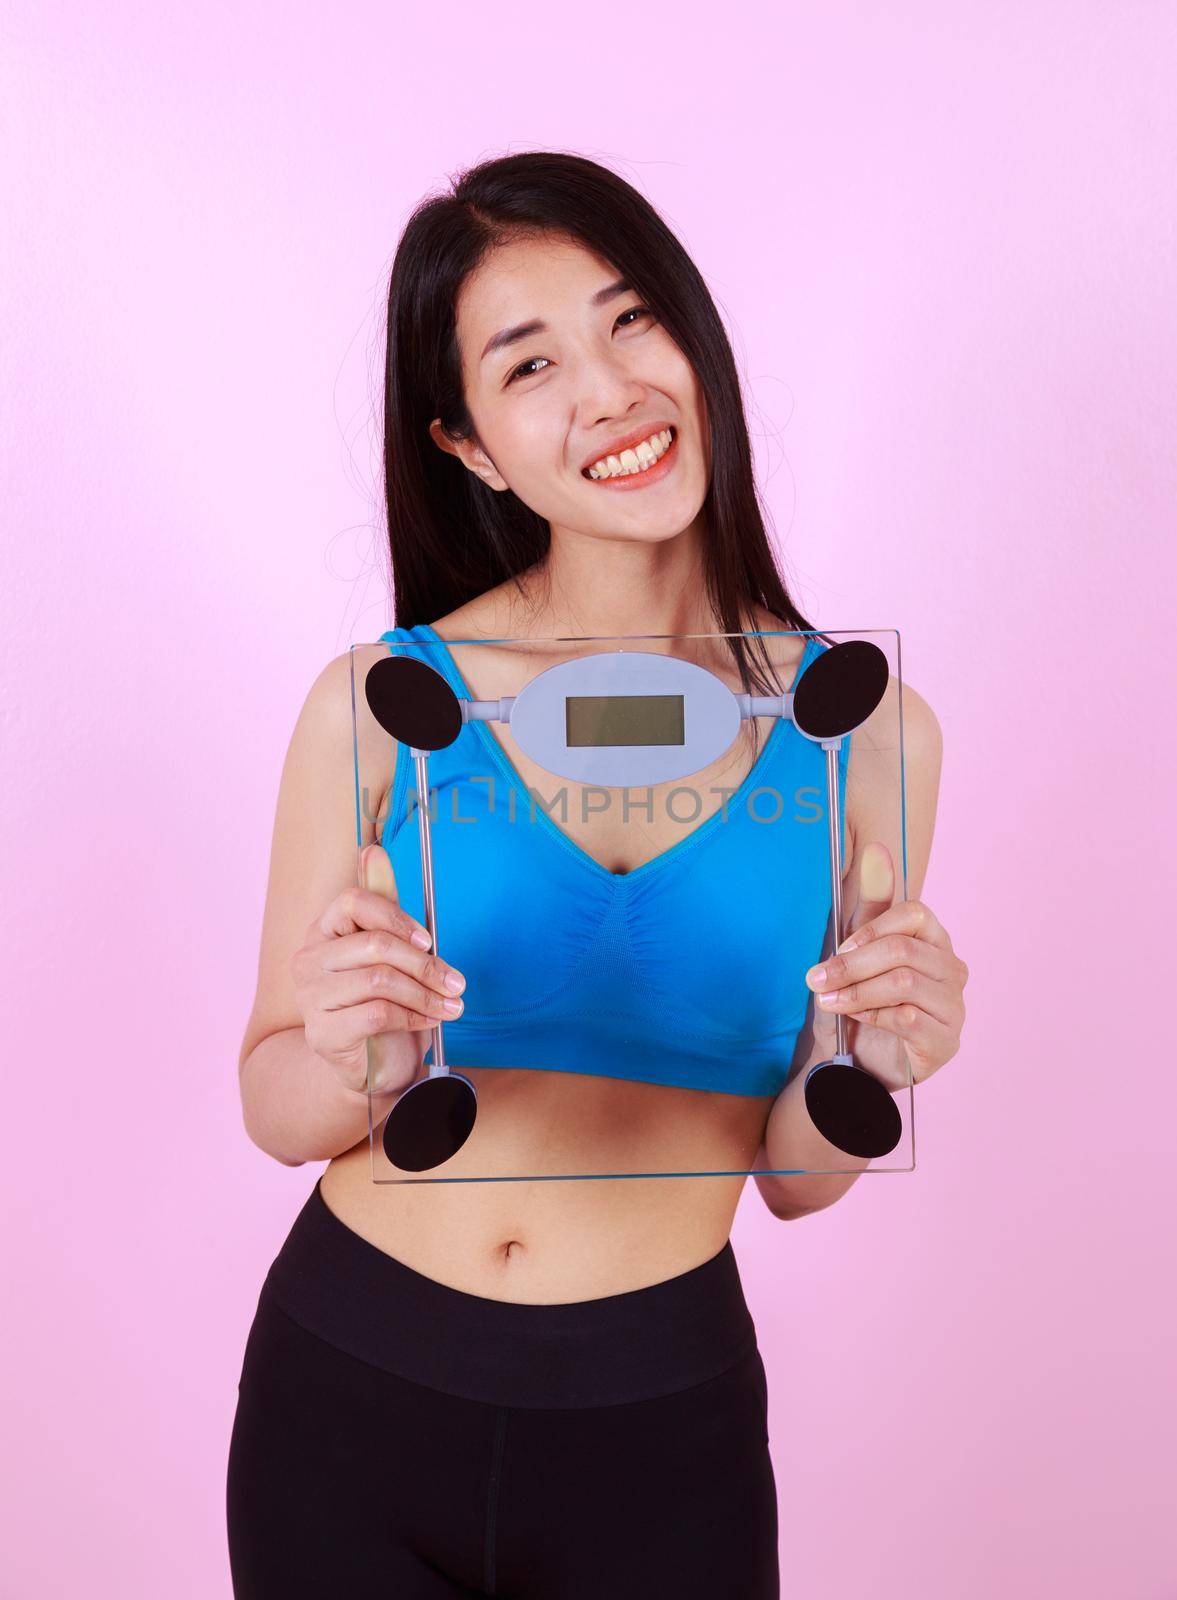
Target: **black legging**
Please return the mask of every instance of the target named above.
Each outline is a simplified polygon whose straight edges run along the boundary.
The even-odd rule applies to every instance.
[[[731,1245],[697,1268],[648,1288],[586,1301],[533,1305],[477,1297],[435,1282],[361,1239],[329,1210],[316,1184],[266,1278],[246,1347],[228,1462],[227,1497],[229,1550],[236,1600],[441,1600],[459,1596],[508,1596],[523,1600],[779,1600],[776,1490],[768,1443],[766,1378]]]

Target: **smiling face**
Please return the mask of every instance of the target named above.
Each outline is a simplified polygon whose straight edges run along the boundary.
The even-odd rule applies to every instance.
[[[575,241],[547,236],[514,240],[493,250],[464,283],[455,309],[465,397],[478,437],[464,442],[449,441],[435,419],[430,431],[436,443],[454,453],[496,491],[508,488],[553,527],[593,537],[653,542],[674,537],[696,521],[711,476],[710,435],[701,388],[685,356],[634,290],[624,287],[614,266]],[[588,469],[613,455],[612,474],[593,478]]]

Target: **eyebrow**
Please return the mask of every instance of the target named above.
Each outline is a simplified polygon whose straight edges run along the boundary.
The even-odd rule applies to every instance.
[[[535,333],[547,331],[548,326],[544,321],[536,319],[500,331],[488,341],[480,357],[480,363],[489,355]],[[632,286],[626,279],[621,278],[595,293],[588,302],[593,308],[602,306],[622,293],[629,292]]]

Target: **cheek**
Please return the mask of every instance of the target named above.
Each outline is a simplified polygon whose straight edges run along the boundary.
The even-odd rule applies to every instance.
[[[548,516],[555,509],[554,500],[563,492],[563,440],[553,439],[543,428],[527,430],[526,436],[516,440],[512,460],[512,472],[507,474],[515,493],[541,515]]]
[[[683,353],[666,332],[662,332],[657,344],[651,346],[651,370],[648,377],[653,384],[667,393],[685,410],[689,410],[692,403],[701,392],[693,369]]]
[[[695,384],[693,390],[693,402],[692,413],[699,445],[702,477],[705,485],[710,483],[712,474],[712,441],[710,424],[706,406],[700,385]]]
[[[709,421],[702,387],[692,366],[680,350],[667,335],[664,348],[659,354],[660,375],[652,381],[678,403],[683,415],[692,417],[701,448],[705,478],[709,481],[711,472],[711,438]]]
[[[533,414],[512,419],[511,426],[498,428],[496,436],[501,454],[490,453],[512,493],[537,515],[550,521],[566,519],[576,495],[575,485],[570,483],[564,461],[564,436],[557,421],[540,415],[537,408],[528,408]]]
[[[535,409],[520,407],[515,413],[495,418],[488,428],[487,450],[504,479],[522,498],[527,499],[530,490],[550,481],[553,462],[558,462],[560,445],[550,421],[537,413]]]
[[[710,482],[712,470],[711,430],[706,408],[700,397],[697,415],[702,444],[705,478]]]

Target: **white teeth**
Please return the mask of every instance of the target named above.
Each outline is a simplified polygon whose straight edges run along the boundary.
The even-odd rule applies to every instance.
[[[594,479],[626,475],[646,470],[658,460],[669,447],[672,437],[671,429],[665,429],[617,455],[609,455],[592,464],[588,470],[588,475]]]

